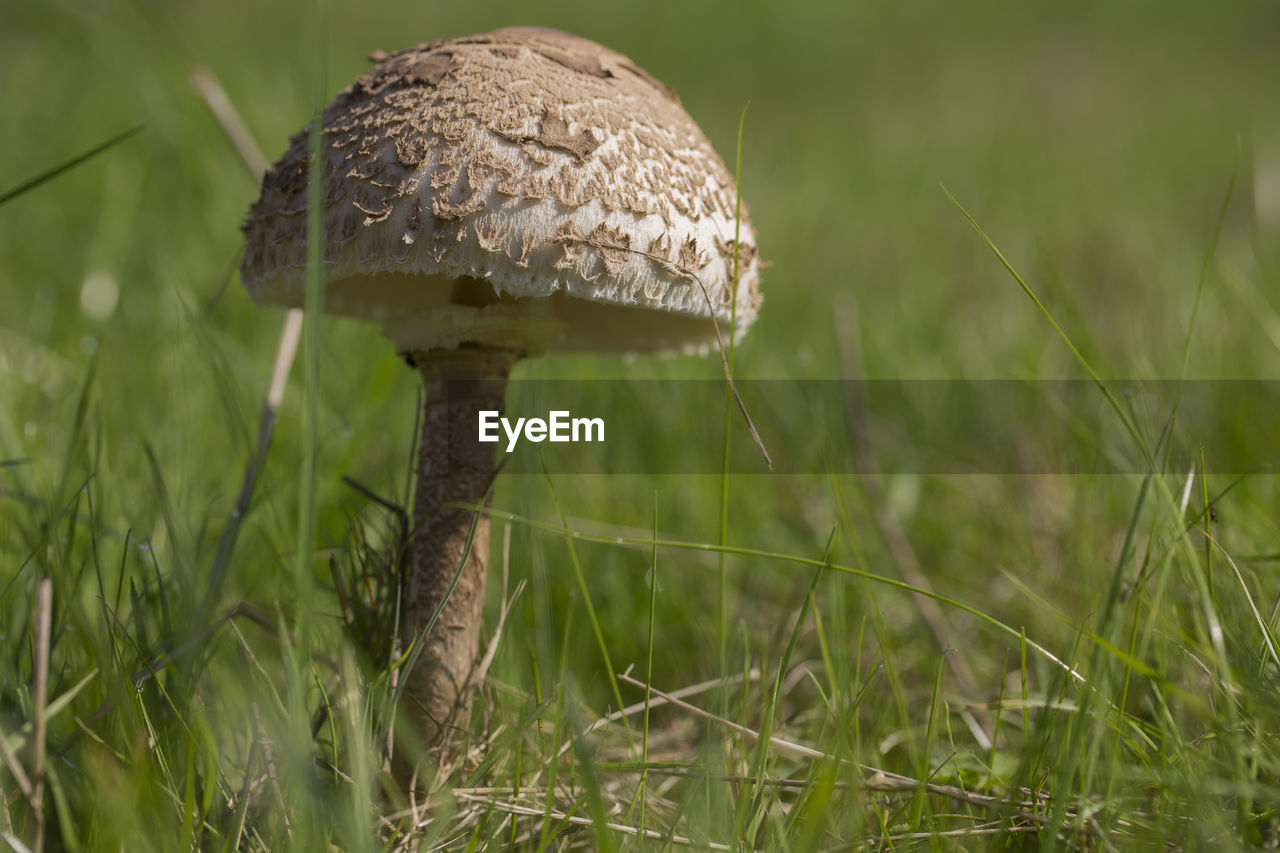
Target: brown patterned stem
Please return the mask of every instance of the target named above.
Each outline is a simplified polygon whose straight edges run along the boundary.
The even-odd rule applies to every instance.
[[[407,574],[402,589],[402,642],[422,642],[422,651],[407,678],[400,705],[401,725],[408,724],[439,756],[448,757],[467,730],[479,654],[486,570],[489,551],[489,519],[469,509],[446,506],[451,503],[476,505],[484,502],[494,474],[495,444],[478,442],[478,413],[483,410],[502,411],[506,379],[517,355],[497,350],[465,350],[411,354],[410,360],[419,370],[427,387],[419,455],[414,510],[415,529],[409,547]],[[459,569],[474,518],[475,531],[465,564]],[[434,626],[430,621],[439,608]]]

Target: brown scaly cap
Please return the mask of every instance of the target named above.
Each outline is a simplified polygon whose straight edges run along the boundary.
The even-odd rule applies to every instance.
[[[598,349],[697,350],[714,344],[712,312],[726,335],[732,306],[736,198],[733,177],[672,92],[625,57],[590,41],[553,30],[515,28],[419,46],[390,56],[340,94],[326,110],[325,263],[327,310],[383,321],[385,331],[402,350],[428,351],[474,342],[527,350],[561,347]],[[240,274],[257,302],[300,307],[305,279],[307,136],[304,130],[264,180],[261,196],[243,224],[247,245]],[[738,250],[738,332],[752,324],[760,302],[755,237],[743,206]]]

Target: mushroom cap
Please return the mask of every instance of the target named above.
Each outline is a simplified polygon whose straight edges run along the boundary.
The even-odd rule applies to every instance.
[[[755,237],[744,204],[735,223],[736,186],[722,160],[670,90],[622,55],[577,36],[547,29],[515,28],[427,44],[391,55],[338,95],[325,111],[325,308],[330,312],[377,320],[401,351],[425,352],[473,343],[530,352],[554,348],[696,352],[715,345],[714,315],[726,337],[733,307],[735,254],[738,274],[736,328],[741,335],[754,320],[760,303]],[[247,241],[240,276],[255,302],[299,308],[305,292],[308,140],[304,129],[264,179],[261,193],[242,226]]]

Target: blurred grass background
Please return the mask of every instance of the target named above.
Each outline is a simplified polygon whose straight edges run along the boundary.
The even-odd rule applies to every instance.
[[[409,3],[332,1],[327,38],[326,96],[365,71],[367,53],[524,23],[563,28],[620,50],[674,89],[731,165],[741,111],[747,106],[741,186],[767,262],[762,315],[737,353],[736,374],[753,378],[1082,378],[1085,374],[938,185],[942,184],[977,218],[1104,377],[1178,378],[1198,283],[1234,167],[1241,170],[1190,344],[1189,377],[1280,379],[1280,226],[1273,173],[1280,168],[1278,5],[1270,3],[850,3]],[[235,279],[240,220],[258,189],[189,82],[196,65],[214,72],[270,160],[308,120],[321,27],[311,4],[224,2],[3,2],[0,38],[0,190],[17,184],[138,123],[146,129],[106,154],[0,207],[0,460],[27,460],[0,471],[0,629],[0,726],[26,719],[31,605],[37,575],[54,576],[65,672],[50,691],[68,688],[104,653],[97,573],[148,603],[167,595],[179,621],[192,613],[251,450],[281,315],[253,307]],[[899,578],[902,535],[933,586],[1067,655],[1082,624],[1102,609],[1140,487],[1136,478],[936,477],[886,470],[878,488],[816,469],[811,476],[734,478],[728,511],[730,544],[819,559],[834,527],[833,560]],[[326,321],[320,381],[320,582],[327,583],[326,555],[350,555],[354,514],[369,514],[366,499],[340,482],[346,474],[383,496],[404,496],[418,381],[370,326]],[[531,691],[530,648],[549,646],[597,710],[612,704],[606,675],[575,597],[564,541],[518,523],[511,526],[510,586],[523,577],[545,586],[545,602],[516,607],[493,674]],[[882,619],[871,661],[891,657],[903,698],[861,710],[880,762],[898,763],[890,733],[924,725],[941,656],[907,595],[828,576],[820,599],[853,635]],[[655,526],[664,538],[717,542],[719,479],[598,475],[555,482],[571,528],[644,538]],[[232,564],[225,599],[290,613],[301,402],[294,384]],[[716,676],[717,555],[679,553],[660,559],[653,684],[672,688]],[[760,558],[729,556],[733,669],[780,649],[812,574]],[[642,662],[648,642],[648,550],[577,544],[614,664]],[[1219,541],[1243,556],[1268,608],[1276,588],[1280,490],[1270,474],[1240,484],[1217,509]],[[555,355],[521,365],[522,378],[718,377],[716,359],[627,360]],[[977,673],[978,694],[943,688],[952,701],[991,701],[1017,662],[1018,644],[950,611],[951,642]],[[201,692],[219,716],[218,737],[239,731],[249,689],[226,633],[213,644]],[[692,424],[675,410],[654,415],[658,434],[612,447],[623,470],[661,470],[664,442],[704,441],[717,449],[721,424]],[[501,477],[493,506],[558,525],[545,479]],[[812,436],[799,410],[788,428],[765,443],[843,443],[845,436]],[[116,690],[96,681],[77,700],[82,719]],[[92,768],[71,800],[87,816],[95,799]],[[336,605],[326,598],[315,618],[336,645]],[[1030,660],[1032,684],[1046,690],[1052,669]],[[66,509],[73,510],[98,537],[77,536]],[[490,626],[496,618],[501,582],[491,573]],[[1206,447],[1210,494],[1223,487]],[[1169,463],[1183,476],[1193,459]]]

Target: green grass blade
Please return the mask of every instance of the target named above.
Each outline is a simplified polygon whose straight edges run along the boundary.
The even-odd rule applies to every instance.
[[[1078,363],[1086,372],[1104,396],[1119,419],[1147,460],[1152,459],[1141,434],[1123,407],[1093,367],[1031,287],[1017,271],[977,221],[944,185],[942,191],[960,211],[1001,263],[1044,316]]]
[[[610,688],[618,710],[625,707],[620,692],[616,675],[604,636],[576,550],[571,532],[548,467],[541,452],[539,458],[542,466],[545,479],[551,492],[553,503],[560,520],[576,582],[580,591],[601,656]],[[624,730],[634,747],[634,737],[628,718],[623,717]]]
[[[645,691],[642,730],[641,762],[647,766],[649,751],[651,690],[655,633],[656,605],[658,584],[658,556],[656,543],[650,552],[650,596],[648,614],[645,673]],[[646,816],[648,781],[648,773],[647,768],[641,775],[639,783],[639,824],[642,837],[646,827]],[[653,532],[655,543],[658,535],[658,494],[655,490],[653,506]]]
[[[765,792],[765,781],[774,720],[784,681],[813,601],[829,562],[837,528],[833,528],[825,545],[822,564],[816,568],[802,601],[785,649],[779,660],[771,692],[765,703],[763,718],[759,728],[759,735],[751,767],[751,775],[755,778],[750,797],[751,806],[750,811],[740,810],[732,838],[742,839],[747,815],[760,813]]]
[[[585,793],[587,809],[592,821],[591,831],[595,842],[594,849],[603,853],[612,853],[616,849],[612,832],[608,827],[608,812],[605,807],[601,783],[596,767],[598,759],[586,740],[581,722],[578,717],[578,703],[572,679],[570,680],[566,708],[575,759]]]
[[[145,124],[139,124],[60,164],[0,194],[0,206],[25,194],[117,145],[144,129]]]
[[[725,546],[687,541],[662,539],[656,540],[588,534],[566,527],[550,525],[529,517],[490,508],[482,508],[492,517],[527,526],[531,528],[561,535],[570,540],[622,546],[654,547],[707,552],[723,552],[731,555],[752,557],[815,567],[825,566],[829,569],[903,591],[925,596],[970,615],[1010,637],[1020,637],[1019,631],[978,609],[941,594],[850,566],[785,553],[738,546]],[[1085,677],[1037,642],[1026,640],[1029,646],[1075,680],[1084,683]]]
[[[1215,259],[1227,216],[1235,193],[1240,171],[1242,156],[1241,141],[1237,136],[1235,161],[1228,187],[1221,206],[1209,247],[1201,267],[1183,348],[1181,367],[1179,377],[1179,392],[1173,409],[1176,412],[1181,399],[1182,384],[1185,380],[1189,364],[1192,341],[1206,284]]]
[[[308,646],[305,641],[310,622],[309,613],[312,585],[312,558],[316,529],[316,489],[319,421],[319,380],[322,312],[324,303],[325,225],[324,203],[327,160],[324,126],[327,87],[325,81],[327,26],[325,9],[321,9],[317,42],[318,47],[314,77],[314,106],[310,131],[307,185],[307,259],[303,327],[303,441],[299,480],[299,514],[295,582],[299,608],[298,631],[304,653]]]
[[[741,192],[742,141],[748,102],[740,114],[737,137],[735,177],[735,231],[732,267],[732,300],[730,326],[725,357],[725,367],[729,382],[732,383],[735,348],[739,276],[738,264],[741,221]],[[720,491],[719,540],[721,545],[727,544],[731,429],[734,397],[731,384],[726,389],[721,456],[722,465]],[[728,586],[726,556],[723,552],[719,556],[717,615],[717,643],[720,678],[728,678],[727,644],[728,640]],[[727,690],[722,697],[727,709],[728,695]]]

